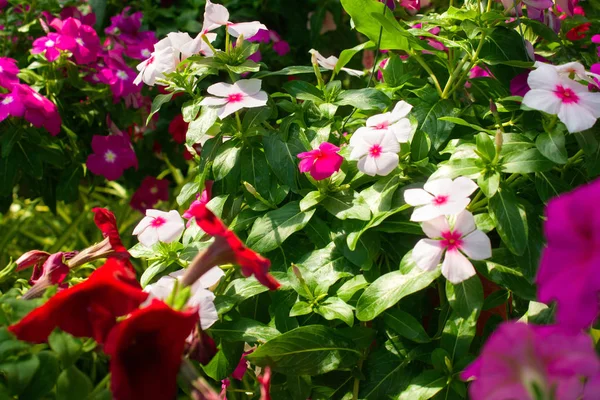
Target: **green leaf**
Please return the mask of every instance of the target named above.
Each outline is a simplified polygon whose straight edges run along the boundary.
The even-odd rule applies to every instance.
[[[235,279],[229,284],[225,290],[224,294],[230,297],[237,303],[239,303],[245,300],[255,296],[261,293],[268,291],[268,289],[253,277],[242,279]]]
[[[181,189],[177,197],[177,204],[181,206],[187,202],[190,198],[199,192],[201,184],[197,181],[193,181],[185,184]]]
[[[76,338],[69,334],[55,329],[49,336],[48,341],[50,347],[58,356],[64,369],[68,368],[78,359],[82,352],[83,345],[80,339]]]
[[[247,246],[260,253],[265,253],[277,248],[292,234],[303,229],[309,221],[313,215],[315,210],[305,212],[301,212],[298,201],[288,203],[282,208],[269,212],[255,221],[250,232],[246,242]]]
[[[405,274],[399,271],[390,272],[381,276],[370,285],[363,293],[359,299],[356,307],[357,311],[357,318],[361,321],[367,321],[372,320],[384,311],[397,303],[404,297],[421,290],[430,285],[440,274],[439,269],[428,273],[415,266],[409,273]]]
[[[431,180],[445,178],[453,179],[459,176],[465,176],[474,175],[481,172],[482,166],[477,158],[462,158],[450,160],[439,165],[437,170],[430,178]]]
[[[477,183],[480,188],[486,197],[490,198],[490,197],[494,196],[498,189],[500,184],[500,175],[497,171],[492,173],[487,173],[480,175],[478,179],[477,178]]]
[[[287,376],[286,383],[289,394],[291,395],[293,400],[307,400],[310,396],[312,387],[311,380],[310,376],[305,376],[291,375]]]
[[[27,388],[20,394],[19,399],[24,400],[34,400],[44,398],[45,395],[52,390],[56,383],[58,378],[60,369],[57,357],[51,351],[41,351],[36,355],[40,363],[40,365]]]
[[[393,196],[400,183],[400,179],[398,175],[391,175],[380,179],[374,184],[360,193],[362,197],[368,205],[373,214],[376,215],[379,213],[390,211]]]
[[[205,139],[209,130],[213,126],[217,119],[217,108],[213,107],[203,106],[201,112],[200,116],[189,124],[188,129],[186,135],[186,143],[191,146],[197,143],[203,142],[203,139]]]
[[[466,9],[450,6],[446,12],[448,16],[453,19],[461,20],[462,21],[467,20],[471,21],[477,19],[477,11],[473,9],[468,10]]]
[[[392,309],[384,312],[384,324],[391,329],[400,335],[412,341],[419,343],[426,343],[431,341],[422,325],[410,314],[400,310],[401,309]]]
[[[482,310],[489,310],[504,304],[509,300],[510,296],[510,291],[503,289],[494,292],[487,296],[484,301],[482,308]]]
[[[352,278],[347,281],[337,290],[336,295],[341,299],[346,302],[347,302],[353,297],[355,293],[369,285],[369,284],[366,280],[363,275],[359,275]]]
[[[442,333],[441,343],[441,347],[447,351],[451,357],[451,361],[454,363],[468,353],[472,341],[475,335],[478,311],[474,311],[468,318],[461,318],[456,313],[452,313],[448,319]]]
[[[371,110],[373,109],[382,110],[389,106],[391,102],[389,98],[382,92],[376,89],[370,88],[363,88],[365,89],[347,90],[341,92],[334,103],[341,106],[345,105],[349,105],[362,110]]]
[[[411,158],[413,162],[423,160],[428,156],[430,148],[431,143],[429,139],[425,133],[421,130],[417,130],[414,135],[410,145],[411,147]]]
[[[525,251],[528,241],[528,228],[526,214],[524,207],[520,204],[513,192],[508,189],[501,187],[498,191],[489,201],[489,211],[490,215],[494,221],[498,232],[502,240],[511,252],[517,255],[522,255]]]
[[[269,366],[276,372],[297,375],[320,375],[337,369],[346,368],[356,364],[361,354],[351,341],[337,334],[335,330],[319,325],[310,325],[297,328],[281,335],[260,346],[251,354],[247,355],[247,359],[252,363],[261,367]]]
[[[563,131],[556,128],[552,133],[542,132],[536,139],[536,147],[543,156],[558,164],[565,164],[568,160],[568,155],[565,146],[565,137]]]
[[[242,131],[246,132],[252,127],[256,127],[269,118],[273,111],[269,106],[263,106],[265,107],[252,108],[246,111],[243,118],[242,123]]]
[[[241,74],[249,72],[258,72],[260,69],[260,65],[255,62],[251,60],[247,60],[242,63],[243,64],[236,65],[232,65],[226,64],[225,67],[232,72],[236,74]]]
[[[319,103],[324,102],[323,92],[313,85],[307,82],[298,80],[294,80],[286,83],[283,86],[284,89],[294,97],[298,99],[303,100],[313,101]]]
[[[278,71],[268,72],[270,71],[262,71],[257,73],[252,76],[254,78],[262,78],[270,76],[285,76],[303,74],[313,74],[314,70],[313,66],[290,66]],[[321,72],[326,72],[327,70],[320,68]]]
[[[459,111],[451,100],[446,99],[442,100],[435,98],[436,99],[419,100],[414,104],[413,115],[417,118],[420,129],[428,135],[435,149],[440,150],[450,136],[455,123],[447,120],[447,117],[457,115]]]
[[[356,46],[352,48],[343,50],[340,54],[338,61],[335,66],[334,71],[337,75],[344,66],[358,53],[366,49],[370,49],[375,47],[375,43],[371,41],[367,41]]]
[[[149,123],[155,113],[157,113],[164,104],[169,102],[172,98],[174,94],[175,93],[170,93],[168,94],[159,94],[153,99],[150,113],[147,118],[146,123],[147,124]]]
[[[542,201],[546,203],[553,197],[555,197],[570,190],[569,185],[562,179],[561,179],[550,172],[541,172],[535,174],[535,186],[539,196]]]
[[[281,182],[294,190],[298,187],[297,179],[298,169],[297,165],[298,161],[297,154],[305,150],[299,139],[295,136],[290,135],[287,141],[283,141],[279,135],[263,136],[263,143],[266,157],[272,172]]]
[[[300,206],[300,210],[303,211],[309,210],[318,204],[327,196],[319,191],[311,191],[301,200],[299,204]]]
[[[415,376],[414,369],[408,368],[412,358],[401,351],[400,355],[390,340],[382,346],[370,352],[362,370],[366,376],[364,380],[360,382],[360,390],[358,398],[368,400],[375,400],[397,398],[400,394],[408,385],[411,379]]]
[[[328,320],[334,320],[338,319],[346,323],[351,328],[354,322],[354,317],[353,308],[349,305],[339,298],[335,297],[329,297],[315,309],[315,312],[321,315]]]
[[[215,182],[225,178],[234,168],[240,158],[241,150],[241,145],[235,140],[229,140],[219,147],[213,163],[213,171]]]
[[[485,157],[489,161],[494,160],[496,153],[495,145],[493,141],[488,134],[484,133],[485,132],[481,132],[476,135],[476,141],[477,149],[481,155]]]
[[[321,202],[327,211],[339,219],[343,220],[348,219],[356,219],[366,221],[370,220],[371,216],[371,212],[368,205],[363,197],[358,193],[352,190],[346,190],[340,192],[328,193],[326,198]]]
[[[270,174],[267,172],[269,168],[265,154],[262,150],[256,147],[249,148],[251,149],[246,148],[241,154],[241,180],[250,183],[258,192],[262,197],[267,198],[270,192],[271,184]]]
[[[451,307],[461,318],[467,318],[475,311],[478,315],[482,308],[484,300],[483,293],[483,288],[479,277],[476,275],[458,284],[453,284],[449,281],[446,281],[446,296]]]
[[[465,126],[469,127],[479,132],[484,132],[493,135],[495,134],[495,131],[486,129],[478,125],[470,123],[461,118],[455,117],[441,117],[440,120],[451,122],[458,125]],[[476,137],[477,138],[478,134]]]
[[[224,379],[231,375],[237,366],[238,364],[244,349],[244,345],[242,342],[234,343],[230,343],[222,341],[218,348],[219,350],[215,356],[207,365],[202,367],[205,373],[211,378],[217,381]]]
[[[264,343],[280,335],[280,332],[276,329],[265,325],[257,321],[243,317],[230,322],[218,322],[209,329],[211,333],[229,342],[246,342],[250,344],[260,343]]]
[[[0,363],[0,374],[4,377],[3,381],[10,392],[17,395],[23,392],[32,381],[40,365],[39,359],[34,355],[27,355],[16,360],[7,361]]]
[[[89,378],[76,367],[72,366],[66,369],[59,375],[57,383],[57,397],[62,400],[77,400],[86,399],[93,389],[93,385]]]
[[[516,30],[502,27],[495,27],[491,34],[487,35],[485,39],[480,53],[480,57],[487,64],[493,65],[498,64],[517,61],[522,61],[532,63],[529,59],[524,44],[524,40]]]
[[[520,173],[524,174],[536,172],[542,172],[547,171],[553,168],[555,164],[547,158],[542,155],[538,150],[534,148],[523,151],[518,151],[512,152],[504,156],[501,161],[502,163],[502,171],[508,173]]]
[[[153,260],[149,267],[145,270],[140,278],[140,283],[142,287],[147,286],[153,279],[157,275],[166,269],[168,265],[163,258],[159,259]]]
[[[412,380],[409,386],[402,393],[399,398],[399,400],[426,400],[433,397],[445,387],[448,380],[447,376],[436,370],[428,370],[423,372]]]
[[[83,168],[79,163],[66,169],[61,173],[56,191],[57,200],[61,200],[67,203],[76,201],[79,197],[79,186],[80,182],[83,178]]]
[[[289,316],[292,317],[306,315],[313,312],[312,306],[308,303],[304,301],[297,301],[292,307],[290,311]]]
[[[533,301],[536,299],[536,288],[520,271],[489,261],[483,262],[474,262],[474,265],[478,271],[488,279],[499,285],[508,289],[515,293],[518,296],[526,300]]]
[[[195,98],[184,103],[181,110],[182,112],[183,120],[188,123],[189,123],[195,120],[201,108],[200,102],[204,99],[200,98]]]
[[[388,61],[383,69],[383,75],[384,81],[388,86],[393,87],[397,87],[402,85],[408,81],[413,76],[405,70],[404,62],[400,58],[397,54],[391,53],[388,59]]]

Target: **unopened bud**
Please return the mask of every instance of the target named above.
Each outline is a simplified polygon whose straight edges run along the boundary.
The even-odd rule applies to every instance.
[[[495,136],[495,141],[496,151],[498,155],[503,145],[503,135],[501,131],[501,130],[498,129]]]
[[[496,114],[498,112],[497,107],[495,103],[491,98],[490,100],[490,111],[494,114]]]
[[[17,271],[19,271],[35,265],[44,263],[50,256],[51,254],[44,251],[37,250],[33,250],[23,254],[23,255],[16,260],[17,267]]]

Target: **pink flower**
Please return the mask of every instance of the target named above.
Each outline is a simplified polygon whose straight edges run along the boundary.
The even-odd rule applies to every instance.
[[[271,41],[271,36],[270,38],[269,30],[261,29],[253,36],[247,39],[249,42],[268,43]]]
[[[201,194],[197,194],[195,199],[190,205],[183,215],[183,218],[189,219],[187,226],[188,228],[193,221],[193,209],[198,206],[207,204],[210,200],[212,196],[212,188],[215,181],[209,180],[205,180],[205,187]]]
[[[113,94],[115,103],[121,99],[133,94],[138,93],[142,90],[142,86],[134,83],[137,75],[136,71],[129,67],[124,61],[120,54],[116,52],[109,51],[109,55],[105,57],[105,67],[101,68],[98,75],[100,81],[109,85]]]
[[[63,21],[57,19],[53,20],[50,25],[56,29],[61,34],[62,40],[69,38],[76,44],[68,49],[72,52],[78,64],[88,64],[94,62],[97,58],[101,50],[100,41],[93,27],[83,24],[80,20],[70,17]]]
[[[469,73],[469,79],[478,78],[490,77],[491,75],[487,67],[481,67],[477,65],[475,65],[471,70]]]
[[[312,177],[316,180],[322,180],[329,177],[339,170],[344,158],[338,154],[340,148],[328,142],[325,142],[320,144],[319,148],[308,152],[303,152],[298,154],[297,157],[301,159],[299,166],[300,172],[304,173],[309,172]]]
[[[421,7],[420,0],[401,0],[400,2],[400,6],[406,9],[409,14],[413,15],[417,13],[420,9]]]
[[[248,368],[248,362],[246,359],[246,355],[250,354],[255,350],[253,349],[243,353],[237,366],[231,375],[232,378],[238,380],[242,380]]]
[[[44,127],[53,137],[59,133],[62,121],[55,104],[28,86],[23,84],[15,84],[10,95],[3,98],[3,103],[9,102],[10,111],[8,112],[13,116],[22,116],[33,125],[38,128]],[[21,114],[21,105],[23,108],[23,114]],[[2,111],[0,111],[0,118],[2,118]]]
[[[136,44],[139,38],[138,36],[141,25],[143,14],[142,12],[136,12],[130,15],[129,14],[130,7],[125,7],[120,14],[111,17],[111,25],[104,30],[106,34],[118,36],[119,39],[129,44]]]
[[[288,42],[283,40],[277,42],[273,45],[273,49],[279,56],[283,56],[289,53],[290,51],[290,46]]]
[[[33,42],[31,53],[34,54],[39,54],[43,53],[48,61],[53,62],[60,56],[60,50],[72,50],[75,46],[75,42],[69,37],[64,37],[56,33],[48,33],[48,35],[37,39]]]
[[[257,51],[249,56],[248,55],[248,59],[258,63],[259,62],[262,60],[262,55],[259,49],[258,51]]]
[[[112,135],[108,136],[94,135],[92,139],[92,148],[94,153],[88,156],[86,164],[89,170],[96,175],[101,175],[110,180],[116,180],[120,178],[125,170],[137,165],[137,159],[127,136]]]
[[[377,80],[380,81],[384,81],[383,71],[389,61],[389,58],[384,58],[379,64],[377,72]]]
[[[149,58],[152,54],[155,45],[157,41],[156,37],[154,32],[149,31],[145,31],[138,34],[138,40],[133,44],[127,44],[125,47],[125,53],[128,57],[139,60],[145,60]]]
[[[600,193],[600,181],[596,180],[592,183],[578,188],[571,192],[560,196],[550,201],[546,210],[547,220],[544,226],[547,245],[542,254],[536,282],[538,286],[538,299],[546,303],[557,301],[557,322],[566,328],[577,330],[588,328],[597,317],[600,309],[598,298],[600,291],[600,275],[597,268],[600,262],[600,232],[598,228],[600,221],[600,214],[597,204]]]
[[[0,86],[10,90],[14,84],[19,84],[19,79],[16,75],[19,73],[19,69],[17,65],[17,61],[11,58],[5,57],[0,57]]]
[[[169,181],[165,179],[158,179],[149,175],[142,182],[140,186],[132,197],[130,204],[131,207],[143,213],[148,209],[153,207],[160,201],[168,201],[169,197]]]
[[[169,124],[168,131],[171,135],[173,139],[176,143],[181,144],[186,141],[186,136],[189,124],[189,123],[185,122],[182,114],[177,114]]]
[[[591,378],[600,372],[600,361],[595,353],[591,338],[583,333],[569,334],[553,326],[538,326],[515,322],[505,322],[494,332],[484,346],[480,356],[461,373],[462,380],[474,379],[469,388],[470,397],[474,400],[528,400],[535,398],[570,400],[581,399],[584,389],[584,378]],[[540,393],[539,398],[532,393]]]
[[[82,13],[79,8],[71,6],[63,8],[60,13],[60,17],[64,20],[70,17],[74,18],[81,21],[84,25],[94,26],[96,22],[96,17],[95,13],[91,11],[91,6],[87,5],[86,9],[89,11],[85,14]]]
[[[12,93],[6,94],[0,94],[0,122],[4,120],[9,116],[16,117],[23,117],[25,112],[25,108],[20,98],[16,94]]]

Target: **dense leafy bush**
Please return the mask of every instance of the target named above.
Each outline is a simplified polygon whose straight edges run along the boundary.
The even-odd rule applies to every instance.
[[[597,1],[449,2],[352,0],[310,1],[223,1],[224,6],[210,1],[109,3],[1,2],[3,56],[0,60],[1,198],[2,211],[0,293],[0,398],[117,399],[225,398],[298,399],[594,399],[600,397],[600,361],[595,351],[598,341],[597,214],[599,162],[600,62]]]

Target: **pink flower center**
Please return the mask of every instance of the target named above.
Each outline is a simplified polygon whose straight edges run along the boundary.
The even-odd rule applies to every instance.
[[[375,129],[380,130],[387,129],[389,127],[389,123],[386,121],[385,121],[378,124],[374,127]]]
[[[442,236],[441,245],[446,248],[448,251],[460,249],[463,242],[461,238],[462,238],[462,233],[457,231],[445,231],[447,232],[442,232]]]
[[[383,151],[382,147],[378,144],[374,144],[376,145],[371,146],[369,150],[370,157],[377,158],[380,156]]]
[[[567,104],[574,103],[578,103],[579,101],[579,97],[572,89],[563,87],[562,85],[557,85],[554,91],[554,93],[563,103]]]
[[[243,100],[243,94],[241,93],[233,93],[235,94],[230,94],[228,97],[228,102],[230,103],[234,103],[239,102]]]
[[[104,155],[104,158],[107,163],[114,163],[117,157],[115,153],[113,151],[109,150],[107,150]]]
[[[162,217],[157,217],[151,222],[151,226],[155,228],[157,228],[165,224],[166,222],[166,220]]]
[[[445,195],[440,195],[436,197],[432,201],[434,205],[439,206],[446,204],[448,201],[449,196]]]

